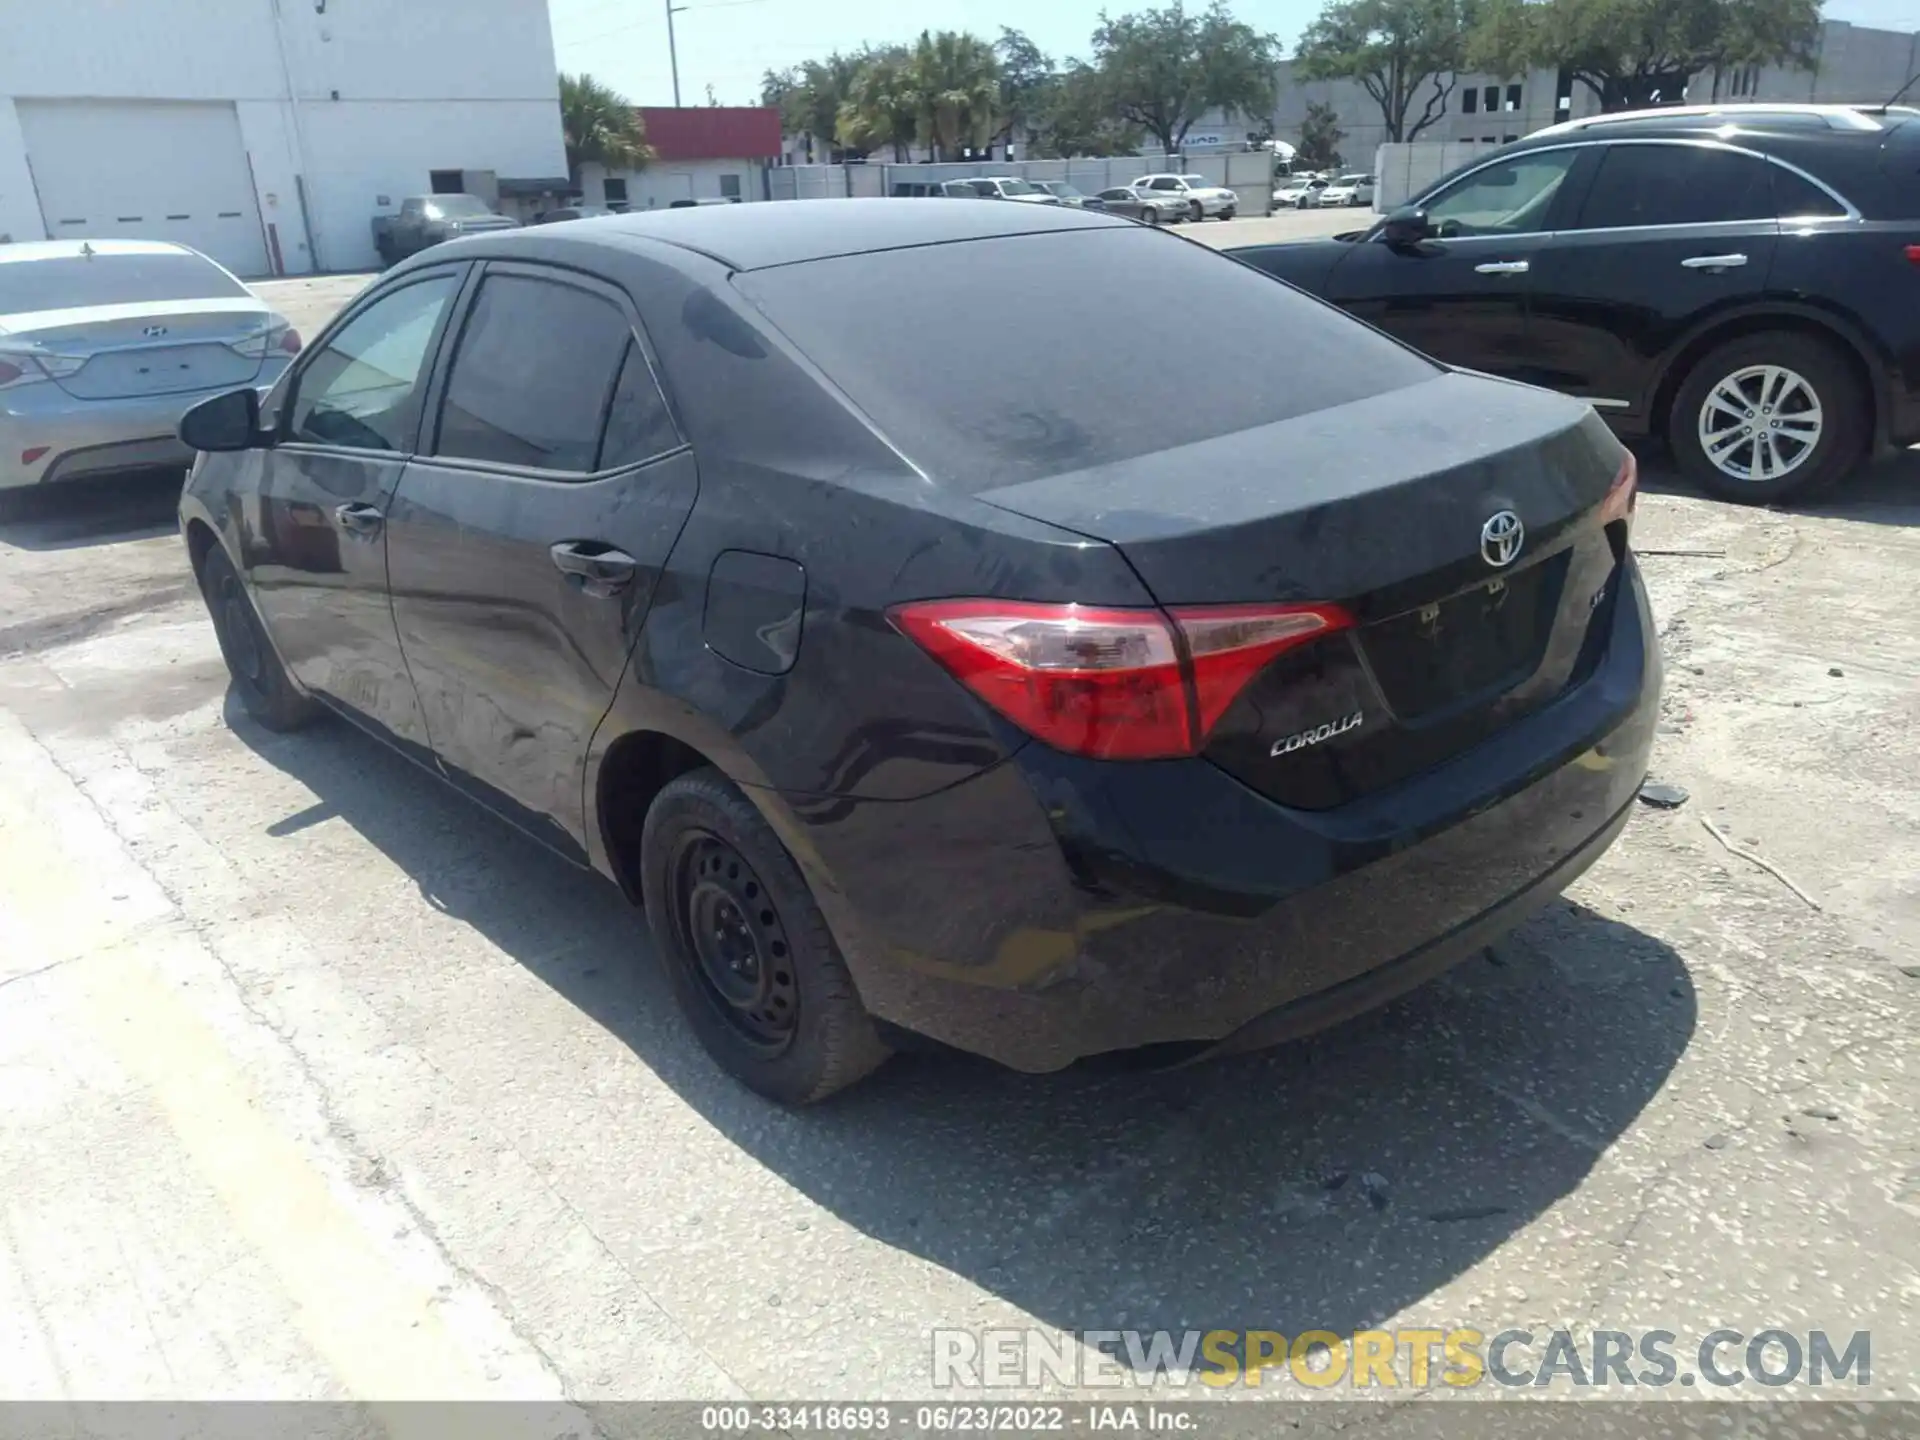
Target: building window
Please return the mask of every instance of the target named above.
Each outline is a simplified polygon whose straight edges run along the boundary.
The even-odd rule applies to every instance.
[[[1463,92],[1462,105],[1462,114],[1476,114],[1479,95],[1478,90],[1474,88],[1468,88]]]
[[[738,201],[741,197],[741,180],[739,174],[723,174],[719,179],[720,194],[724,198]]]
[[[1484,110],[1488,113],[1493,113],[1498,110],[1500,89],[1496,84],[1485,87],[1484,96]]]
[[[436,194],[459,194],[464,192],[463,171],[457,170],[430,170],[430,192]]]
[[[1518,137],[1510,134],[1502,136],[1501,144],[1508,145],[1515,143]]]
[[[1485,145],[1492,146],[1497,143],[1496,137],[1489,135],[1481,137],[1481,143]]]
[[[1507,85],[1505,101],[1505,109],[1510,112],[1520,110],[1522,101],[1522,86],[1516,83]]]
[[[623,177],[607,177],[604,181],[604,202],[610,207],[628,204],[628,193],[627,180]]]

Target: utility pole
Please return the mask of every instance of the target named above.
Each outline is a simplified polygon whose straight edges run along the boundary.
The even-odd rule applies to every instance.
[[[674,107],[680,109],[681,99],[677,63],[677,54],[673,16],[688,7],[683,5],[677,6],[670,0],[666,0],[666,13]]]

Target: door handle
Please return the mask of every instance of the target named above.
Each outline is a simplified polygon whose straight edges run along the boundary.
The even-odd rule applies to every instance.
[[[1475,272],[1479,274],[1495,275],[1526,274],[1530,268],[1530,262],[1523,260],[1516,261],[1488,262],[1474,266]]]
[[[1690,257],[1679,262],[1683,268],[1717,271],[1745,266],[1748,262],[1748,257],[1741,253]]]
[[[610,598],[629,588],[634,578],[639,563],[625,552],[593,542],[559,542],[549,548],[554,565],[583,593],[595,598]]]
[[[360,502],[340,504],[334,511],[334,517],[342,528],[356,535],[370,536],[378,532],[384,523],[384,513],[374,506]]]

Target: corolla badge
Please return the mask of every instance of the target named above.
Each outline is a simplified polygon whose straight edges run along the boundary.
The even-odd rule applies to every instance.
[[[1287,736],[1275,742],[1270,751],[1270,757],[1277,757],[1295,752],[1320,743],[1360,727],[1363,722],[1363,712],[1357,710],[1347,717]]]
[[[1524,543],[1525,531],[1520,518],[1512,510],[1501,510],[1489,517],[1482,526],[1480,546],[1483,559],[1492,567],[1501,568],[1511,564],[1517,557]]]

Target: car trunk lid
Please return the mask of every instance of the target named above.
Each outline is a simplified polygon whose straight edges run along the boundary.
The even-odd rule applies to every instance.
[[[267,352],[266,337],[277,327],[273,313],[252,297],[212,298],[170,302],[107,305],[9,315],[0,334],[0,347],[42,358],[43,366],[63,390],[79,399],[109,399],[245,385],[258,375]]]
[[[1354,618],[1352,627],[1284,653],[1250,682],[1207,737],[1205,754],[1248,783],[1285,804],[1326,809],[1460,753],[1563,691],[1594,665],[1625,533],[1609,533],[1600,514],[1624,452],[1587,406],[1545,392],[1457,373],[1427,383],[1126,462],[981,493],[981,500],[1117,545],[1162,606],[1334,602]]]

